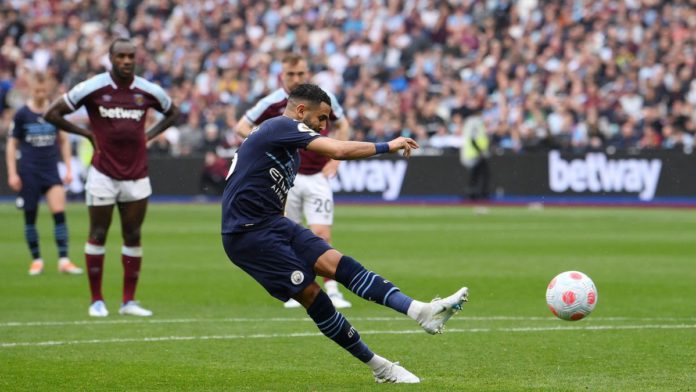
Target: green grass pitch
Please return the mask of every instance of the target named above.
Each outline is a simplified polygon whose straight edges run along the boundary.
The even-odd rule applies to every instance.
[[[412,320],[391,310],[346,294],[355,307],[342,311],[374,351],[405,366],[423,379],[420,385],[376,385],[368,369],[321,334],[300,309],[288,310],[228,261],[219,242],[219,205],[151,204],[143,233],[144,261],[137,297],[156,314],[147,320],[117,315],[121,292],[120,227],[116,217],[108,239],[104,292],[111,315],[102,321],[87,317],[89,297],[86,276],[59,276],[51,220],[44,204],[39,217],[42,253],[48,266],[42,276],[28,277],[29,255],[24,243],[21,214],[10,204],[0,204],[0,271],[0,391],[332,391],[355,390],[504,391],[695,391],[696,383],[696,210],[652,209],[491,207],[487,214],[475,214],[470,206],[438,207],[337,205],[333,245],[397,284],[405,293],[422,300],[449,294],[462,285],[470,287],[470,302],[449,322],[444,335],[428,336]],[[598,287],[599,297],[596,311],[586,320],[570,323],[554,319],[545,305],[546,284],[557,272],[577,269],[588,274]],[[87,230],[86,207],[73,203],[68,210],[71,258],[84,267],[82,250]]]

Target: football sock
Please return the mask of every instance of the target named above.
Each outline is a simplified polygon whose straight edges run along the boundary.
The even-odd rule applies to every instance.
[[[40,259],[39,237],[35,226],[37,214],[37,210],[24,210],[25,226],[25,237],[30,251],[34,260]]]
[[[87,270],[87,275],[89,280],[92,302],[103,300],[101,289],[102,285],[102,279],[105,251],[103,244],[92,243],[88,241],[85,245],[85,254]]]
[[[377,371],[392,363],[390,361],[376,354],[375,353],[372,359],[365,363],[374,371]]]
[[[343,256],[338,264],[335,276],[337,281],[362,298],[382,304],[406,315],[413,300],[404,294],[389,281],[374,272],[366,270],[359,262],[348,256]]]
[[[122,246],[122,264],[124,269],[123,290],[123,302],[124,304],[134,299],[137,284],[141,266],[142,258],[142,249],[140,246],[134,247]]]
[[[65,220],[65,216],[64,212],[59,212],[54,214],[53,213],[54,223],[54,232],[55,240],[58,250],[60,258],[66,258],[68,253],[68,229]]]
[[[359,334],[344,317],[341,313],[337,312],[328,296],[324,291],[320,291],[312,304],[307,310],[308,314],[316,324],[322,333],[348,351],[354,356],[360,360],[366,363],[372,359],[374,355],[367,346],[361,339]]]

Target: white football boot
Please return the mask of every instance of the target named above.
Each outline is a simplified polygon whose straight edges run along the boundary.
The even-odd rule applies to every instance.
[[[291,298],[283,304],[284,308],[289,308],[287,309],[294,308],[300,308],[302,305],[297,301]]]
[[[468,288],[464,287],[453,294],[445,298],[436,298],[425,305],[418,315],[416,319],[421,327],[429,334],[438,334],[442,333],[444,329],[444,325],[451,317],[462,309],[462,304],[468,301]]]
[[[131,300],[121,306],[119,310],[119,314],[124,315],[128,315],[144,317],[148,317],[153,315],[153,312],[140,306],[137,301]]]
[[[104,317],[108,316],[109,313],[105,305],[104,301],[100,300],[94,302],[90,305],[88,313],[89,313],[89,316],[94,317]]]
[[[374,378],[377,383],[420,383],[420,379],[400,365],[399,362],[390,362],[378,370],[373,371]]]
[[[339,292],[334,292],[336,293],[329,294],[329,299],[330,297],[332,303],[336,309],[351,308],[352,304],[348,301],[344,299],[343,295]]]
[[[79,275],[83,273],[83,270],[70,261],[68,258],[60,258],[58,265],[58,270],[60,273],[72,275]]]

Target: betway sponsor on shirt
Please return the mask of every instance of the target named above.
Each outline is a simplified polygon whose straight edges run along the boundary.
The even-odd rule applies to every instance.
[[[660,175],[662,164],[660,159],[609,159],[604,153],[588,153],[584,159],[575,159],[568,161],[563,159],[558,151],[551,151],[548,156],[549,186],[553,192],[565,192],[570,190],[576,192],[609,193],[614,192],[637,193],[640,200],[650,200],[654,198]]]
[[[140,121],[145,112],[144,110],[130,109],[124,109],[119,107],[113,108],[106,108],[102,106],[99,106],[99,110],[100,116],[104,118],[117,119],[132,119],[136,121]]]

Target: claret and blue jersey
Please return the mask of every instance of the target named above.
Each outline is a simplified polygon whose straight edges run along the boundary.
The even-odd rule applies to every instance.
[[[281,116],[265,121],[251,133],[236,153],[230,168],[222,202],[222,233],[233,233],[251,230],[261,227],[274,218],[283,216],[287,194],[292,185],[300,164],[298,149],[304,148],[320,134],[303,123],[285,116]]]

